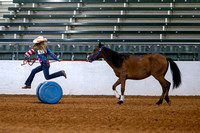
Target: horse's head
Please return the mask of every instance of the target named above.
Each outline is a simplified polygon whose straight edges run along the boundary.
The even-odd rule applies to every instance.
[[[91,62],[98,59],[103,57],[102,54],[102,48],[103,48],[105,44],[103,44],[99,43],[98,45],[92,52],[88,58],[88,61]]]

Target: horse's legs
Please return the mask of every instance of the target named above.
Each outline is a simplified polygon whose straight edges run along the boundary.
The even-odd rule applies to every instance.
[[[170,105],[171,103],[168,96],[169,91],[171,83],[170,82],[166,80],[167,82],[167,86],[166,90],[165,97],[166,102]]]
[[[116,89],[116,88],[121,82],[119,78],[115,83],[112,88],[116,97],[116,98],[120,99],[120,96]]]
[[[122,104],[124,100],[124,96],[125,88],[125,83],[126,79],[124,78],[120,78],[121,84],[121,91],[120,102],[119,100],[118,104]]]
[[[162,87],[162,91],[163,91],[159,101],[155,104],[159,105],[162,104],[164,98],[165,96],[165,100],[166,100],[168,104],[170,104],[170,100],[169,99],[168,94],[170,86],[170,82],[168,81],[162,76],[163,77],[157,77],[156,79],[158,80]]]

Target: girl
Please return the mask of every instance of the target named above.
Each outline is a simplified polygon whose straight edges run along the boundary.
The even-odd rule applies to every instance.
[[[25,58],[28,60],[31,54],[35,53],[37,56],[39,60],[41,65],[32,70],[32,71],[25,83],[25,86],[21,88],[25,89],[29,89],[31,88],[31,84],[36,73],[37,73],[43,70],[44,75],[46,80],[49,80],[60,76],[64,76],[67,79],[66,74],[64,70],[60,71],[57,72],[50,75],[49,74],[49,69],[50,65],[48,60],[47,58],[47,54],[48,54],[54,59],[58,61],[60,61],[54,53],[48,48],[46,44],[47,40],[47,39],[42,36],[40,36],[33,40],[33,42],[34,44],[32,49],[25,53]]]

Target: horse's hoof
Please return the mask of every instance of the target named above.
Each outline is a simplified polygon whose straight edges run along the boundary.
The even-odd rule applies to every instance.
[[[170,101],[168,102],[167,102],[170,107],[171,105],[171,101]]]
[[[119,102],[116,103],[118,104],[123,104],[123,101],[119,101]]]
[[[162,104],[163,103],[157,102],[156,105],[158,105],[158,106]]]
[[[161,105],[157,103],[154,105],[158,106]]]
[[[157,105],[161,105],[162,104],[162,100],[160,100],[155,104]]]

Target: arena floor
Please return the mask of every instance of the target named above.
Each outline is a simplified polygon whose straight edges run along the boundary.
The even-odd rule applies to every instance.
[[[122,133],[159,132],[189,132],[196,133],[200,131],[200,96],[189,97],[177,96],[170,96],[172,103],[170,107],[165,101],[161,106],[154,105],[160,97],[140,96],[126,96],[124,105],[116,105],[117,99],[113,96],[63,96],[59,103],[55,104],[44,104],[40,102],[35,95],[0,95],[0,132],[7,133],[46,133],[44,132],[53,133],[71,133],[75,132],[84,133],[97,133],[108,132],[114,133],[118,132]]]

